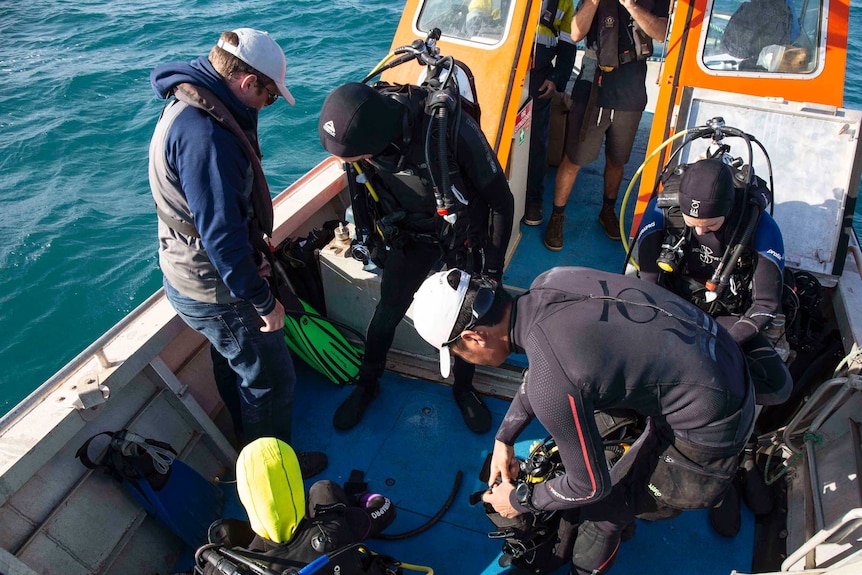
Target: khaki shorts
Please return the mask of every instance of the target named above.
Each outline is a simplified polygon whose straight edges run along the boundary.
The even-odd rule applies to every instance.
[[[624,166],[629,160],[642,113],[641,111],[621,111],[594,106],[586,121],[589,122],[582,142],[580,137],[585,116],[588,97],[576,97],[568,114],[565,154],[572,163],[579,166],[584,166],[598,159],[603,140],[605,144],[605,157],[611,163],[618,166]]]

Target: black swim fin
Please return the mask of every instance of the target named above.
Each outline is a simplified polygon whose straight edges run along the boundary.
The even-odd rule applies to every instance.
[[[221,516],[225,496],[221,489],[200,475],[196,470],[177,458],[177,452],[168,443],[142,437],[124,428],[116,432],[106,431],[92,436],[79,448],[76,455],[86,467],[108,475],[124,485],[146,512],[160,521],[188,545],[195,548],[206,539],[209,526]],[[99,436],[110,436],[110,442],[98,462],[93,462],[88,453],[91,442]]]

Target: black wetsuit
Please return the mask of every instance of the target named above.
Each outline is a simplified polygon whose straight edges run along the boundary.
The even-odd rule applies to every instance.
[[[236,552],[248,551],[265,556],[258,559],[258,563],[264,563],[267,568],[279,573],[291,566],[298,569],[326,554],[331,557],[330,562],[318,571],[322,575],[384,575],[384,567],[379,563],[371,562],[352,545],[364,541],[372,532],[371,520],[364,509],[350,505],[348,497],[340,485],[328,480],[314,482],[309,491],[307,501],[307,515],[300,520],[289,540],[281,543],[276,543],[258,535],[250,542],[224,542],[229,546],[240,546]],[[204,568],[204,575],[216,575],[221,572],[209,563]],[[244,531],[252,530],[249,525]]]
[[[450,176],[453,186],[468,203],[458,228],[458,236],[454,246],[448,246],[437,239],[441,220],[436,214],[433,192],[425,158],[425,143],[430,119],[421,108],[412,131],[411,144],[405,155],[399,176],[376,160],[366,168],[377,184],[382,204],[388,213],[403,211],[406,215],[394,225],[398,231],[391,239],[387,238],[388,251],[382,276],[380,299],[367,331],[367,343],[358,385],[373,387],[384,370],[387,353],[392,344],[397,326],[412,302],[414,294],[429,273],[442,260],[463,265],[452,260],[468,241],[478,254],[480,248],[484,256],[483,269],[475,269],[499,280],[502,276],[505,255],[512,229],[514,202],[505,174],[479,126],[467,114],[463,114],[452,161]],[[471,389],[474,366],[456,358],[453,368],[456,391]]]
[[[535,416],[555,439],[566,474],[535,486],[528,502],[531,508],[550,510],[583,506],[572,572],[585,573],[606,568],[619,542],[619,533],[639,514],[659,511],[658,516],[670,516],[679,510],[709,507],[719,500],[737,469],[737,458],[751,433],[754,415],[753,392],[742,353],[728,332],[701,309],[660,287],[632,277],[584,268],[555,268],[537,277],[527,293],[515,299],[511,331],[513,351],[526,353],[530,368],[495,437],[509,446]],[[649,418],[648,430],[609,473],[593,411],[624,408]],[[511,504],[522,512],[531,510],[518,502],[513,492]]]
[[[787,366],[762,333],[782,310],[784,259],[784,248],[782,235],[776,221],[767,213],[761,213],[750,245],[742,253],[737,269],[741,269],[745,278],[741,283],[725,289],[715,314],[745,352],[754,379],[757,403],[761,405],[777,405],[787,400],[791,394],[793,383]],[[704,284],[711,278],[718,267],[727,248],[733,242],[735,228],[742,215],[739,200],[720,230],[699,235],[689,229],[678,273],[669,273],[661,271],[656,262],[668,232],[665,215],[654,197],[646,207],[637,238],[638,258],[641,279],[659,284],[707,309],[703,301]]]

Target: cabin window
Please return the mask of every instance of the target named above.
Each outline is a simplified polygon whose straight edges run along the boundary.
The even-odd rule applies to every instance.
[[[707,70],[783,74],[809,74],[814,72],[822,55],[823,30],[820,16],[824,8],[822,0],[716,0],[712,3],[702,42],[702,64]]]
[[[439,28],[443,36],[488,45],[496,45],[502,42],[509,26],[513,4],[512,0],[431,0],[427,0],[422,7],[417,25],[420,30],[427,33],[434,28]]]

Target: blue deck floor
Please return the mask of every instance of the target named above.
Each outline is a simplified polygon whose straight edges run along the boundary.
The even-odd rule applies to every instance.
[[[463,472],[463,480],[451,507],[438,523],[419,535],[400,541],[369,541],[369,547],[376,552],[387,553],[404,562],[432,567],[437,575],[489,575],[508,572],[498,566],[502,542],[487,538],[493,527],[480,506],[470,506],[469,495],[486,487],[477,477],[485,458],[493,446],[494,433],[508,406],[504,399],[486,398],[493,415],[492,430],[480,436],[467,431],[448,387],[387,373],[381,382],[383,390],[358,427],[346,432],[336,431],[331,424],[333,412],[351,390],[337,388],[303,365],[297,366],[299,380],[296,392],[296,413],[305,415],[295,424],[294,441],[297,450],[324,450],[330,458],[329,468],[319,477],[345,483],[352,469],[363,469],[371,490],[387,495],[397,505],[398,515],[386,533],[400,533],[412,530],[434,516],[449,496],[457,471]],[[745,571],[751,567],[754,526],[751,514],[743,507],[743,528],[734,539],[717,536],[709,525],[706,511],[688,512],[671,521],[652,523],[639,520],[635,537],[623,545],[611,573],[647,575],[656,574],[727,575],[734,569]],[[516,444],[516,456],[525,457],[532,442],[546,438],[546,431],[534,421]]]
[[[485,487],[477,476],[487,454],[493,447],[494,434],[507,409],[507,400],[486,398],[493,415],[492,430],[482,436],[468,432],[453,401],[450,388],[387,372],[381,382],[383,391],[357,428],[346,432],[335,431],[331,421],[336,408],[352,390],[337,388],[306,366],[297,362],[298,382],[296,390],[294,445],[298,450],[320,450],[329,454],[329,467],[319,478],[345,483],[353,469],[362,469],[372,490],[389,496],[396,505],[399,513],[387,533],[401,533],[414,529],[435,515],[450,494],[457,471],[463,472],[463,481],[450,509],[439,522],[422,534],[400,541],[369,541],[371,550],[391,555],[404,562],[432,567],[436,575],[488,575],[508,572],[498,566],[502,542],[487,538],[493,527],[480,506],[469,506],[468,495]],[[742,531],[734,539],[721,538],[710,529],[707,511],[687,512],[672,521],[650,523],[639,520],[635,537],[623,544],[611,573],[622,575],[727,575],[733,570],[750,571],[754,532],[753,516],[744,507]],[[519,226],[523,234],[518,250],[504,276],[505,284],[526,289],[537,274],[555,265],[580,265],[621,272],[625,255],[621,242],[608,239],[596,220],[601,205],[602,159],[582,169],[568,205],[564,249],[553,253],[542,246],[544,227]],[[645,156],[649,117],[645,117],[622,185],[617,212],[626,187]],[[545,439],[546,431],[534,421],[516,446],[516,456],[524,457],[533,441]],[[548,170],[545,214],[550,214],[554,169]],[[636,199],[630,197],[625,225],[628,231]],[[234,503],[227,513],[241,514],[242,509]]]
[[[538,226],[519,225],[522,236],[517,250],[504,273],[504,284],[525,289],[540,272],[555,266],[582,266],[619,273],[623,272],[626,254],[622,241],[609,239],[596,219],[602,206],[604,155],[603,149],[598,160],[580,169],[567,205],[564,229],[564,242],[562,251],[553,252],[543,246],[545,227],[553,206],[553,190],[556,168],[549,166],[546,177],[543,207],[545,216],[545,224]],[[630,159],[626,166],[615,209],[618,218],[626,190],[645,157],[652,114],[644,113]],[[626,232],[630,231],[640,181],[637,180],[626,203],[624,227]]]

